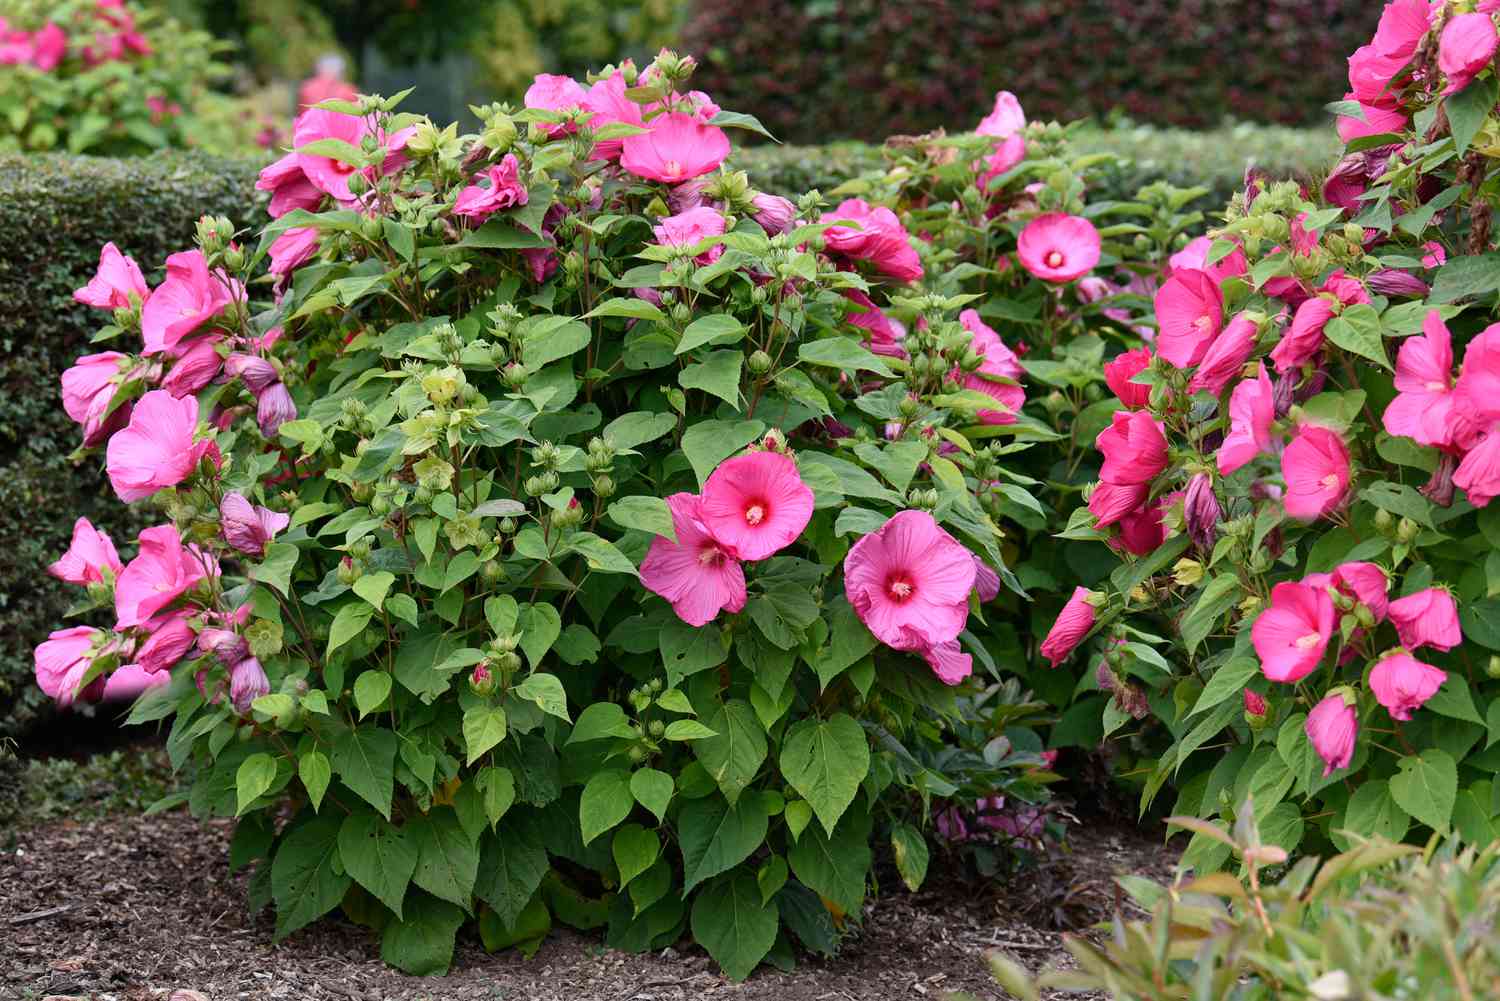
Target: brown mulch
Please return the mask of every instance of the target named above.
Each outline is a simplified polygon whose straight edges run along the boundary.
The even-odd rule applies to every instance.
[[[244,874],[227,874],[228,824],[204,824],[178,814],[48,824],[14,834],[13,850],[0,850],[0,998],[27,1001],[55,996],[117,1001],[157,1001],[178,990],[196,991],[209,1001],[250,998],[295,1001],[681,1001],[703,997],[789,1001],[859,1001],[896,998],[937,999],[958,990],[986,1000],[1002,998],[982,959],[987,951],[1001,947],[1034,970],[1065,958],[1054,924],[1099,921],[1114,908],[1113,874],[1127,872],[1168,879],[1176,853],[1136,831],[1085,826],[1074,833],[1068,855],[1028,870],[1011,882],[945,882],[917,894],[888,891],[869,907],[862,927],[834,960],[800,959],[796,972],[785,974],[764,967],[743,985],[720,977],[702,950],[687,944],[646,956],[608,951],[598,937],[558,929],[530,961],[513,951],[486,955],[471,931],[461,932],[453,969],[445,978],[413,978],[383,966],[372,934],[341,919],[325,919],[273,946],[270,911],[247,915]]]

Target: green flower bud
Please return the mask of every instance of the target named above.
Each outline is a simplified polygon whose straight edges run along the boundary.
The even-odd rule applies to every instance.
[[[361,235],[371,242],[381,240],[383,233],[382,219],[377,216],[366,216],[361,219],[360,226]]]
[[[652,694],[660,693],[664,688],[664,681],[660,678],[654,678],[648,683],[647,687]]]
[[[369,187],[368,181],[363,174],[358,171],[349,175],[347,183],[350,190],[351,194],[358,196],[363,194],[368,191]]]
[[[1403,543],[1409,543],[1416,539],[1420,530],[1419,526],[1410,518],[1403,517],[1398,524],[1397,533],[1397,540]]]
[[[1385,536],[1389,536],[1393,530],[1395,525],[1395,520],[1392,514],[1384,509],[1376,510],[1374,517],[1374,523],[1375,527],[1379,533]]]
[[[634,764],[638,765],[644,763],[647,759],[648,755],[645,749],[638,745],[630,746],[628,753],[629,760]]]
[[[771,356],[763,350],[755,350],[747,360],[747,366],[753,375],[761,376],[769,372],[773,363]]]
[[[600,475],[592,478],[592,483],[593,491],[598,498],[605,499],[611,496],[616,492],[617,486],[614,480],[609,475]]]
[[[362,575],[361,567],[346,556],[340,563],[337,569],[337,579],[346,586],[352,586]]]
[[[665,731],[665,724],[660,720],[653,720],[649,725],[648,732],[653,739],[661,739]]]
[[[1489,677],[1495,679],[1500,679],[1500,655],[1490,655],[1488,662],[1486,672]]]
[[[504,570],[502,564],[497,561],[492,559],[485,562],[480,568],[481,578],[488,584],[493,584],[498,582],[504,578]]]
[[[451,464],[435,455],[428,455],[413,467],[419,486],[424,487],[431,491],[446,490],[451,484],[455,469]]]

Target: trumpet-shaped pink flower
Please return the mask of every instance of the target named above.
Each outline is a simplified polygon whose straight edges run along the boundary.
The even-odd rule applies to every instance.
[[[84,427],[84,444],[89,447],[97,446],[126,423],[129,415],[129,406],[123,406],[110,411],[122,374],[122,362],[128,361],[128,355],[111,351],[80,357],[61,377],[62,400],[67,416]]]
[[[290,523],[290,515],[254,505],[241,493],[232,491],[224,495],[220,508],[220,527],[226,541],[235,549],[258,558],[264,555],[267,544]]]
[[[718,466],[704,483],[699,513],[702,522],[718,541],[740,559],[753,561],[766,558],[795,541],[806,527],[813,511],[814,499],[812,491],[803,482],[792,459],[785,455],[773,452],[754,452],[729,459]]]
[[[34,649],[34,673],[39,688],[63,707],[71,706],[79,694],[78,687],[91,666],[102,634],[99,629],[79,626],[51,632],[48,639]]]
[[[1248,271],[1248,263],[1242,248],[1236,242],[1233,250],[1212,264],[1206,263],[1214,242],[1209,236],[1200,236],[1191,241],[1183,249],[1169,256],[1169,274],[1184,269],[1200,270],[1209,274],[1220,286],[1227,278],[1244,276]]]
[[[1500,417],[1500,324],[1491,324],[1469,342],[1465,350],[1463,366],[1456,384],[1455,417],[1461,416],[1472,423],[1481,424],[1490,419]],[[1439,350],[1436,360],[1442,360]],[[1428,328],[1424,320],[1424,334]]]
[[[844,564],[845,592],[857,615],[879,640],[894,649],[921,652],[945,672],[957,674],[957,647],[944,647],[956,640],[967,622],[969,596],[975,585],[976,571],[972,554],[943,529],[926,511],[904,510],[893,516],[877,531],[864,535],[851,547]]]
[[[255,699],[270,693],[269,681],[260,662],[255,657],[248,657],[233,665],[230,670],[230,701],[239,714],[247,713]]]
[[[112,485],[120,498],[128,502],[143,499],[166,487],[174,486],[188,478],[206,455],[219,462],[218,450],[212,438],[194,441],[198,420],[198,402],[194,397],[175,398],[165,390],[152,390],[140,399],[132,412],[129,424],[110,439],[106,452],[106,467]]]
[[[1112,416],[1112,424],[1096,437],[1096,447],[1105,457],[1100,476],[1101,481],[1119,485],[1147,484],[1166,467],[1168,447],[1162,430],[1150,413],[1143,411],[1117,411]]]
[[[1408,437],[1420,444],[1440,447],[1450,444],[1453,436],[1453,410],[1457,395],[1453,391],[1451,336],[1438,311],[1432,309],[1424,320],[1422,336],[1405,338],[1398,352],[1394,384],[1399,393],[1387,407],[1383,416],[1384,427],[1390,434]]]
[[[182,611],[163,616],[145,624],[144,628],[150,632],[149,636],[136,652],[135,663],[145,671],[152,674],[169,670],[186,656],[196,646],[197,636],[189,623],[189,613]]]
[[[1438,650],[1447,651],[1459,645],[1463,639],[1455,601],[1449,592],[1441,588],[1429,588],[1390,602],[1387,610],[1390,620],[1395,626],[1403,646],[1410,650],[1415,650],[1423,646],[1432,646]]]
[[[1081,586],[1077,586],[1052,626],[1040,647],[1040,653],[1049,660],[1051,666],[1055,668],[1068,658],[1093,627],[1096,619],[1096,610],[1092,601],[1093,593]]]
[[[587,106],[589,94],[577,81],[567,75],[549,74],[538,74],[524,96],[524,104],[527,108],[565,112]],[[564,123],[542,123],[548,137],[555,137],[572,131],[572,127]]]
[[[1003,90],[996,93],[992,111],[982,119],[976,129],[977,134],[1004,140],[1025,128],[1026,122],[1024,111],[1018,99],[1011,92]]]
[[[1081,277],[1098,265],[1101,254],[1101,237],[1093,224],[1082,217],[1053,212],[1037,216],[1028,223],[1018,237],[1017,254],[1021,264],[1033,276],[1052,283],[1066,283]]]
[[[1152,359],[1152,353],[1149,347],[1142,347],[1122,353],[1102,366],[1107,385],[1125,407],[1133,409],[1144,407],[1149,401],[1151,386],[1131,381],[1134,376],[1150,367]]]
[[[995,399],[999,405],[996,409],[981,409],[976,413],[982,423],[998,425],[1014,423],[1025,400],[1025,391],[1021,386],[994,380],[998,379],[1019,380],[1024,372],[1016,355],[980,317],[977,311],[970,309],[960,313],[960,323],[972,336],[971,347],[981,358],[980,368],[968,374],[956,368],[953,375],[965,388],[983,393]]]
[[[177,358],[168,374],[161,380],[160,387],[179,398],[195,394],[205,387],[217,377],[223,366],[223,358],[217,349],[224,339],[217,335],[208,335],[193,339]]]
[[[1156,292],[1154,301],[1159,331],[1155,342],[1156,352],[1168,362],[1179,368],[1188,368],[1200,362],[1223,326],[1223,299],[1218,283],[1209,272],[1187,268],[1175,272]]]
[[[151,688],[169,684],[171,679],[168,672],[150,673],[138,664],[125,664],[116,669],[106,678],[99,678],[95,684],[103,681],[103,686],[99,691],[98,700],[104,702],[119,702],[132,701]]]
[[[1101,529],[1121,521],[1133,513],[1141,511],[1149,493],[1149,483],[1123,485],[1100,480],[1090,495],[1087,507],[1096,520],[1096,527]]]
[[[1365,605],[1371,612],[1378,623],[1385,618],[1389,604],[1388,593],[1389,579],[1381,566],[1367,562],[1350,562],[1339,565],[1333,572],[1331,581],[1340,591]]]
[[[310,260],[317,253],[320,243],[320,231],[315,227],[293,227],[280,234],[269,248],[268,255],[270,260],[269,273],[283,278],[289,275],[298,267]]]
[[[906,353],[900,345],[906,334],[904,326],[884,313],[865,293],[857,289],[844,289],[841,294],[861,307],[861,311],[852,311],[846,316],[849,323],[866,331],[868,338],[867,347],[874,353],[890,357],[906,357]]]
[[[723,235],[727,229],[724,215],[715,208],[704,205],[664,218],[653,227],[653,233],[658,243],[668,246],[695,246],[707,239]],[[723,244],[715,243],[697,257],[698,263],[711,263],[723,254]]]
[[[1386,708],[1394,720],[1410,720],[1413,710],[1421,708],[1440,688],[1447,676],[1444,671],[1418,661],[1404,650],[1398,650],[1380,659],[1372,669],[1369,680],[1371,688],[1380,704]]]
[[[519,162],[514,154],[506,154],[500,162],[481,172],[479,178],[488,180],[488,186],[482,186],[477,182],[464,188],[458,196],[453,210],[454,214],[481,222],[494,212],[528,204],[529,192],[521,182],[519,174]]]
[[[1261,612],[1252,626],[1252,642],[1260,661],[1263,674],[1273,682],[1294,683],[1309,675],[1318,665],[1329,643],[1336,621],[1336,610],[1325,586],[1305,581],[1278,583],[1272,590],[1270,606]]]
[[[1450,95],[1464,89],[1494,58],[1500,39],[1491,16],[1487,13],[1466,13],[1449,18],[1440,36],[1438,51],[1438,67],[1449,80],[1444,95]]]
[[[897,280],[909,282],[921,279],[923,272],[919,257],[900,221],[890,209],[871,205],[863,199],[854,198],[846,200],[820,218],[822,223],[849,222],[857,224],[857,228],[849,226],[832,226],[823,234],[829,253],[853,260],[867,261],[879,272]]]
[[[1218,450],[1217,463],[1221,475],[1229,475],[1245,465],[1258,455],[1272,451],[1275,443],[1271,431],[1275,416],[1274,391],[1263,363],[1259,363],[1256,379],[1244,379],[1232,392],[1229,405],[1231,429]]]
[[[272,218],[278,218],[296,209],[316,210],[325,196],[325,192],[308,179],[302,168],[299,154],[291,152],[261,170],[255,185],[256,189],[272,192],[268,211]]]
[[[1356,709],[1347,702],[1342,692],[1324,697],[1310,712],[1305,724],[1305,730],[1316,752],[1325,764],[1323,775],[1328,776],[1338,769],[1347,767],[1352,759],[1358,729]]]
[[[1026,145],[1024,137],[1017,132],[997,142],[991,153],[984,157],[976,167],[982,167],[978,181],[978,188],[987,193],[993,181],[1014,168],[1025,159]]]
[[[1350,457],[1342,438],[1334,431],[1315,425],[1302,425],[1282,455],[1282,471],[1286,485],[1285,508],[1289,516],[1304,520],[1313,520],[1335,509],[1343,502],[1350,480]]]
[[[145,303],[151,294],[138,265],[132,258],[121,253],[113,242],[107,242],[101,250],[99,264],[94,277],[84,286],[73,293],[74,301],[97,308],[112,310],[131,307],[132,296],[140,303]]]
[[[722,129],[701,123],[691,115],[679,113],[666,113],[655,118],[648,124],[649,132],[626,137],[621,142],[620,166],[630,173],[643,178],[670,184],[677,184],[716,170],[730,154],[731,148],[727,136]]]
[[[87,518],[79,517],[75,522],[70,547],[64,555],[48,567],[48,572],[55,577],[66,582],[83,585],[115,579],[123,569],[123,565],[108,534],[95,528]]]
[[[1164,498],[1156,503],[1132,509],[1118,518],[1118,534],[1108,542],[1112,548],[1121,549],[1138,556],[1150,555],[1165,541],[1167,532],[1164,522],[1164,515],[1168,498]],[[1113,488],[1108,484],[1100,484],[1096,491],[1108,488],[1128,491],[1132,488]]]
[[[1321,349],[1325,341],[1324,329],[1333,316],[1336,304],[1326,296],[1313,296],[1302,303],[1296,310],[1291,325],[1271,353],[1274,366],[1279,373],[1289,372],[1313,360]]]
[[[1210,345],[1188,385],[1188,391],[1192,393],[1207,390],[1217,396],[1239,375],[1254,350],[1259,331],[1257,323],[1246,313],[1242,312],[1233,317],[1221,333]]]
[[[176,528],[170,524],[144,529],[138,536],[138,554],[120,573],[115,590],[117,628],[124,629],[144,624],[209,574],[217,575],[218,569],[212,558],[194,546],[185,546]]]
[[[743,609],[746,599],[746,585],[742,567],[733,550],[717,541],[700,518],[701,499],[696,495],[684,492],[671,495],[666,500],[672,516],[676,541],[657,535],[639,569],[644,587],[668,600],[678,617],[692,626],[703,626],[725,609],[733,613]]]
[[[143,353],[147,355],[173,351],[181,340],[224,311],[231,301],[231,291],[220,274],[211,274],[201,250],[195,250],[174,253],[167,260],[167,277],[148,299],[142,311],[141,321],[144,344]]]
[[[773,236],[790,231],[795,220],[797,210],[795,204],[783,197],[764,193],[756,193],[752,199],[752,218],[768,235]]]

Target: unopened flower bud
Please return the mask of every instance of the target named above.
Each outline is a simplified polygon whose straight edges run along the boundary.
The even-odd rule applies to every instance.
[[[1383,535],[1388,535],[1394,530],[1395,520],[1391,513],[1383,509],[1378,509],[1374,516],[1374,525],[1378,532]]]
[[[1489,677],[1495,679],[1500,679],[1500,655],[1490,655],[1487,665],[1486,672]]]
[[[665,731],[665,724],[660,720],[653,720],[649,725],[649,733],[653,739],[661,739]]]
[[[1176,584],[1186,587],[1193,587],[1202,580],[1204,572],[1202,564],[1195,560],[1183,558],[1177,561],[1173,568],[1173,579]]]
[[[1197,473],[1190,481],[1184,497],[1184,520],[1187,533],[1192,541],[1203,551],[1211,550],[1217,537],[1217,530],[1222,511],[1213,489],[1211,477],[1206,473]]]
[[[747,366],[752,374],[759,376],[769,372],[773,363],[771,356],[763,350],[755,350],[747,360]]]
[[[482,697],[486,697],[493,693],[495,686],[494,674],[482,663],[475,667],[469,679],[469,687],[473,693]]]
[[[337,579],[346,586],[352,586],[362,575],[362,569],[346,555],[341,561],[337,569]]]
[[[1420,530],[1416,522],[1409,518],[1404,517],[1399,520],[1397,531],[1397,538],[1399,542],[1406,543],[1410,543],[1416,539]]]

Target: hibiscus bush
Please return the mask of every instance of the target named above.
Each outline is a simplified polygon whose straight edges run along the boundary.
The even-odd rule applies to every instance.
[[[1076,511],[1066,535],[1103,540],[1130,555],[1106,579],[1076,590],[1047,641],[1061,659],[1077,648],[1092,660],[1098,685],[1114,695],[1103,714],[1105,733],[1168,733],[1166,744],[1137,743],[1144,809],[1168,781],[1178,788],[1175,812],[1209,818],[1226,830],[1249,795],[1266,841],[1286,849],[1348,847],[1350,832],[1396,839],[1453,830],[1469,842],[1492,842],[1500,809],[1500,655],[1499,545],[1496,379],[1500,326],[1491,324],[1500,277],[1491,234],[1496,96],[1494,6],[1399,0],[1385,6],[1375,37],[1349,60],[1350,92],[1338,126],[1349,150],[1318,193],[1252,176],[1199,261],[1176,266],[1154,295],[1156,327],[1149,342],[1106,363],[1118,408],[1094,442],[1102,461],[1085,510]],[[1200,830],[1185,861],[1208,868],[1228,860],[1227,844]]]
[[[77,300],[102,312],[97,348],[63,375],[63,404],[121,500],[147,505],[158,521],[125,548],[83,518],[52,574],[80,586],[80,610],[113,615],[113,628],[59,628],[34,654],[39,685],[61,703],[142,692],[130,719],[165,722],[172,761],[195,768],[191,791],[157,805],[239,819],[230,862],[253,867],[252,902],[274,904],[279,938],[336,909],[377,931],[386,960],[414,973],[446,969],[458,929],[472,918],[486,946],[534,948],[554,920],[607,930],[611,945],[643,951],[690,933],[733,978],[802,947],[828,953],[862,912],[876,847],[889,846],[902,881],[919,886],[929,857],[922,833],[935,798],[1039,800],[1050,774],[1037,737],[1015,722],[1036,710],[1002,674],[989,610],[998,593],[1022,590],[1003,550],[996,495],[1020,511],[1038,506],[1022,481],[993,486],[1015,438],[1053,434],[1019,412],[1022,390],[994,335],[958,316],[973,296],[922,281],[944,252],[910,236],[889,207],[765,196],[724,166],[731,131],[760,127],[686,86],[694,61],[664,51],[649,68],[613,67],[587,81],[538,77],[523,109],[477,108],[483,131],[467,136],[398,110],[399,98],[325,102],[297,118],[294,149],[260,174],[274,219],[256,236],[209,216],[153,288],[134,259],[109,243]],[[1087,268],[1090,240],[1074,221],[1037,251],[1052,274]]]
[[[224,48],[205,32],[186,29],[172,19],[131,0],[20,0],[7,4],[0,25],[0,151],[66,151],[107,155],[135,155],[161,148],[192,146],[220,153],[253,149],[268,126],[238,101],[212,90],[230,71],[218,58]]]

